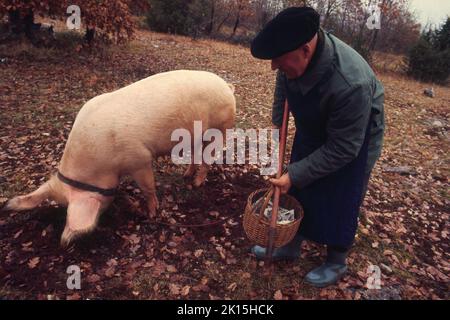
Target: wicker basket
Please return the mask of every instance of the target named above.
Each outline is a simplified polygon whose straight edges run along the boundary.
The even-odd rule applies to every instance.
[[[259,189],[250,194],[246,206],[243,219],[244,230],[250,240],[260,246],[267,247],[269,242],[269,234],[270,222],[263,214],[272,195],[272,192],[269,193],[270,189]],[[299,202],[292,196],[285,194],[280,196],[280,206],[289,210],[294,209],[294,214],[295,220],[286,224],[276,224],[274,240],[274,247],[278,248],[287,244],[293,239],[298,229],[303,216],[303,210]],[[265,198],[263,203],[260,208],[255,205],[260,198]]]

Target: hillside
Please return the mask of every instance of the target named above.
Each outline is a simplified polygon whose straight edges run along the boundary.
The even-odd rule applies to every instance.
[[[102,299],[106,298],[161,299],[332,299],[413,299],[448,298],[449,269],[449,120],[450,88],[434,86],[436,98],[425,97],[423,90],[429,86],[389,72],[378,76],[385,86],[387,127],[384,152],[373,174],[361,217],[357,239],[349,259],[349,273],[339,285],[322,290],[313,288],[302,282],[304,275],[324,258],[324,249],[307,242],[302,249],[302,260],[297,263],[276,263],[271,278],[262,262],[258,263],[248,251],[251,246],[242,229],[242,213],[249,193],[266,185],[256,167],[248,165],[215,167],[210,174],[206,187],[188,191],[182,180],[183,168],[177,167],[162,158],[155,166],[162,211],[152,222],[147,219],[144,200],[136,186],[127,179],[122,182],[119,194],[111,208],[104,214],[96,231],[67,250],[59,248],[59,238],[65,223],[65,209],[49,203],[29,212],[0,215],[0,298]],[[87,100],[99,94],[113,90],[156,73],[176,69],[201,69],[217,73],[235,86],[238,105],[237,126],[243,128],[269,128],[274,79],[269,63],[253,59],[247,48],[224,43],[139,31],[136,39],[126,47],[115,47],[93,51],[31,49],[25,45],[0,47],[0,205],[14,195],[26,193],[36,188],[56,169],[76,113]],[[73,291],[66,289],[67,267],[76,264],[83,270],[82,290]],[[366,290],[369,265],[379,265],[382,274],[381,290]],[[171,223],[194,224],[217,221],[230,216],[224,224],[193,228],[170,226]]]

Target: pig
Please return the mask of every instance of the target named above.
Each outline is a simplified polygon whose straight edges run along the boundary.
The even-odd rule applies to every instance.
[[[205,71],[177,70],[154,75],[112,92],[100,95],[88,101],[80,110],[75,120],[58,167],[58,174],[53,174],[48,181],[31,193],[13,198],[6,203],[2,211],[12,210],[16,211],[33,209],[45,200],[49,199],[67,207],[67,217],[65,227],[61,237],[61,245],[65,247],[78,237],[95,229],[100,215],[111,203],[114,198],[113,190],[117,187],[122,176],[129,175],[137,184],[147,199],[147,207],[150,217],[154,216],[158,207],[152,162],[157,157],[171,154],[171,149],[177,142],[171,140],[171,133],[176,129],[183,128],[193,133],[194,121],[202,121],[203,130],[210,128],[218,129],[225,134],[227,129],[234,127],[236,107],[234,87],[215,74]],[[204,183],[209,166],[204,163],[198,164],[191,163],[184,175],[193,178],[193,186],[198,187]]]

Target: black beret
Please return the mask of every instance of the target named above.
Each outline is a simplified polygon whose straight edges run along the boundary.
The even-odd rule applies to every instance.
[[[290,7],[280,12],[277,16],[267,23],[264,27],[253,40],[251,46],[251,54],[255,57],[261,59],[273,59],[298,48],[312,39],[319,29],[320,23],[320,16],[313,8],[307,7]]]

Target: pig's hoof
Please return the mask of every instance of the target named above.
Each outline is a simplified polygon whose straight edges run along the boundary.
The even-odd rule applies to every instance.
[[[196,177],[193,182],[193,186],[197,188],[201,186],[205,183],[206,178],[198,177]]]
[[[9,201],[7,201],[3,203],[0,203],[0,213],[6,213],[6,211],[9,211],[8,206]]]
[[[149,210],[148,212],[148,216],[150,220],[153,220],[156,216],[156,211],[154,210]]]
[[[157,209],[154,207],[150,207],[149,205],[148,211],[148,215],[150,219],[152,219],[156,217]]]
[[[159,202],[157,198],[156,199],[156,195],[153,200],[154,206],[154,207],[157,211],[159,208]]]
[[[2,204],[0,204],[0,213],[6,213],[6,212],[14,210],[17,205],[13,200],[15,199],[11,199]]]
[[[154,196],[149,198],[148,207],[148,213],[150,218],[154,218],[156,215],[156,213],[159,208],[159,202],[156,196]]]

